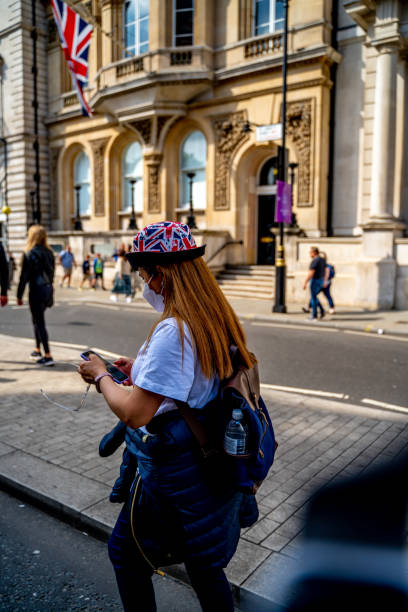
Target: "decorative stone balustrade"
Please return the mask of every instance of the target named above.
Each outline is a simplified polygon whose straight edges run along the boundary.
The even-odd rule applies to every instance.
[[[139,72],[144,71],[144,60],[143,56],[138,58],[132,58],[129,60],[116,66],[116,77],[118,78]]]
[[[283,51],[283,33],[279,32],[262,38],[256,38],[244,45],[244,54],[245,58],[251,58],[280,53]]]

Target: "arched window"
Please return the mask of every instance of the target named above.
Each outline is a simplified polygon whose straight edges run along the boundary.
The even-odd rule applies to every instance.
[[[254,36],[270,33],[284,29],[284,5],[283,0],[255,0],[254,25]]]
[[[143,159],[141,146],[138,142],[134,142],[127,146],[123,153],[122,162],[122,210],[130,211],[132,204],[132,180],[136,179],[136,183],[134,183],[134,210],[138,212],[143,212]]]
[[[259,178],[259,186],[272,186],[276,185],[276,182],[278,178],[278,157],[273,157],[268,160],[263,166],[260,173]]]
[[[149,51],[149,0],[126,0],[124,4],[124,37],[126,49],[135,55],[140,55]]]
[[[79,192],[79,211],[80,215],[89,215],[91,211],[90,175],[90,169],[89,158],[85,152],[80,152],[76,157],[74,161],[74,199],[75,212],[77,204],[76,200],[77,196],[76,193]],[[75,189],[79,185],[80,189]]]
[[[180,153],[180,195],[179,208],[188,208],[190,200],[190,184],[191,180],[188,176],[189,173],[194,173],[194,177],[192,177],[192,195],[194,208],[202,210],[206,208],[206,169],[207,147],[204,135],[199,131],[194,131],[187,136],[181,144]]]
[[[173,46],[192,46],[194,43],[194,0],[173,0]]]

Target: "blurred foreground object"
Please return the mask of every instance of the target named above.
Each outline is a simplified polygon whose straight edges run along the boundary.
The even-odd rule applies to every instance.
[[[291,612],[332,612],[336,610],[345,610],[401,612],[408,610],[408,582],[406,538],[408,467],[408,455],[406,451],[401,457],[361,475],[324,488],[316,494],[309,508],[306,525],[303,560],[294,582],[296,595],[290,602],[288,608]]]

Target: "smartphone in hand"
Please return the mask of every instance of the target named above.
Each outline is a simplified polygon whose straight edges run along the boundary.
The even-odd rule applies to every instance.
[[[100,358],[104,363],[108,372],[112,375],[113,379],[116,383],[121,384],[128,380],[130,378],[126,374],[113,364],[109,361],[94,351],[87,348],[80,356],[85,360],[89,360],[89,355],[93,354]]]

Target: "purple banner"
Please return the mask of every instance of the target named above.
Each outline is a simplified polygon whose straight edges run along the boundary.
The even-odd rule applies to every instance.
[[[282,181],[278,180],[277,183],[277,191],[275,213],[275,222],[279,223],[283,222],[289,224],[292,222],[292,200],[291,185]]]

